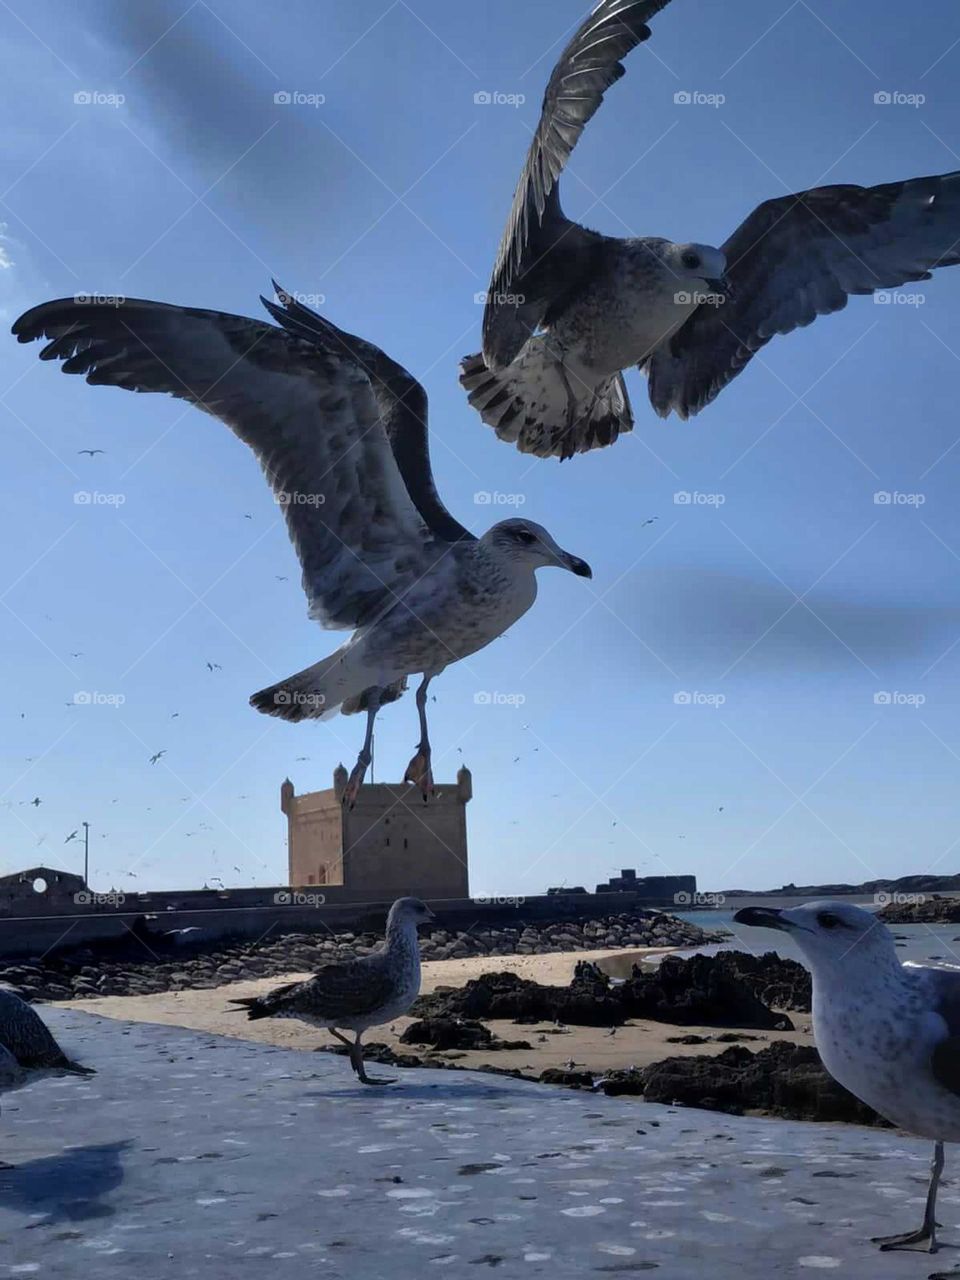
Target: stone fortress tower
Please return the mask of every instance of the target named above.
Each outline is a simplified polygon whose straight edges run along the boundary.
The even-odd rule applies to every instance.
[[[290,779],[283,782],[280,795],[281,809],[287,818],[289,883],[293,889],[335,885],[376,892],[385,900],[410,893],[428,899],[469,897],[466,819],[466,806],[472,797],[472,775],[467,767],[460,767],[455,784],[437,784],[436,794],[425,804],[418,789],[408,784],[364,784],[352,811],[341,803],[348,776],[345,767],[338,765],[330,789],[297,795]]]

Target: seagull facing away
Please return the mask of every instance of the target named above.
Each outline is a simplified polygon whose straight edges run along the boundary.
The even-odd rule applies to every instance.
[[[360,1038],[368,1028],[389,1023],[407,1012],[420,991],[421,973],[417,927],[437,918],[419,898],[405,897],[394,902],[388,914],[384,945],[374,953],[352,960],[324,965],[307,981],[282,986],[263,996],[237,999],[230,1002],[247,1009],[250,1021],[268,1017],[294,1018],[320,1028],[326,1028],[348,1048],[351,1066],[363,1084],[379,1086],[393,1081],[366,1075]],[[355,1040],[350,1041],[341,1030],[355,1032]]]
[[[559,202],[559,178],[583,130],[600,105],[605,91],[625,73],[620,59],[652,34],[647,24],[670,0],[601,0],[564,50],[549,80],[538,125],[522,171],[494,267],[483,318],[483,351],[462,361],[460,381],[485,422],[523,452],[562,458],[611,444],[634,423],[622,371],[634,365],[647,374],[650,404],[662,418],[675,411],[684,420],[708,405],[768,341],[845,307],[849,297],[930,278],[933,268],[960,264],[960,171],[874,186],[830,185],[775,198],[760,204],[719,248],[652,237],[620,239],[602,235],[565,218]]]
[[[425,704],[430,681],[451,663],[472,654],[501,635],[535,603],[537,568],[554,566],[591,578],[590,566],[560,547],[543,527],[526,519],[505,519],[477,539],[449,514],[436,492],[429,461],[426,392],[408,372],[373,345],[336,328],[276,286],[279,303],[261,299],[280,327],[228,314],[129,299],[121,304],[76,304],[71,298],[42,304],[20,317],[13,329],[21,342],[48,338],[40,358],[62,360],[64,372],[85,374],[89,383],[172,394],[223,420],[258,457],[300,559],[310,616],[326,627],[354,632],[331,656],[251,696],[254,708],[291,721],[366,711],[366,737],[342,798],[353,805],[371,758],[374,721],[380,706],[401,696],[410,673],[423,673],[416,697],[421,741],[405,775],[426,797],[434,791]]]
[[[936,1252],[936,1195],[944,1163],[944,1141],[960,1142],[960,971],[900,963],[892,933],[878,917],[862,908],[840,902],[818,901],[793,909],[744,908],[735,914],[735,923],[780,930],[797,942],[813,974],[813,1034],[825,1067],[844,1087],[898,1127],[935,1142],[924,1220],[917,1230],[873,1239],[883,1250],[908,1249]]]
[[[95,1074],[94,1069],[82,1066],[68,1058],[35,1010],[9,988],[0,987],[0,1092],[22,1086],[53,1071],[61,1071],[85,1076]]]

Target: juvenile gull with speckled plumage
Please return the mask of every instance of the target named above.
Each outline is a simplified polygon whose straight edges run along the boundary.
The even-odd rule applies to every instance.
[[[62,299],[37,306],[18,319],[12,329],[21,342],[48,338],[40,358],[62,360],[63,372],[84,374],[90,383],[171,394],[222,420],[256,454],[282,512],[301,563],[310,616],[326,627],[354,632],[348,641],[323,660],[251,696],[257,710],[292,721],[367,711],[366,738],[343,796],[352,805],[371,760],[374,719],[380,706],[401,696],[410,673],[423,673],[416,697],[421,740],[404,776],[429,796],[433,789],[426,707],[428,683],[449,665],[478,651],[501,635],[535,603],[537,568],[554,565],[590,578],[590,566],[560,547],[542,526],[526,519],[502,520],[477,539],[448,512],[436,491],[429,461],[426,392],[413,376],[371,343],[342,331],[277,287],[277,302],[261,299],[280,327],[234,315],[133,299]]]
[[[272,1017],[291,1018],[328,1030],[348,1048],[351,1065],[363,1084],[374,1085],[391,1082],[366,1075],[360,1036],[371,1027],[386,1024],[406,1013],[420,992],[421,972],[417,927],[436,918],[420,899],[405,896],[392,904],[387,920],[384,945],[374,953],[356,959],[322,966],[313,977],[303,982],[284,985],[263,996],[237,999],[230,1002],[246,1009],[250,1020]],[[339,1029],[356,1032],[355,1041],[348,1040]]]
[[[883,1250],[910,1249],[936,1250],[936,1194],[944,1163],[944,1141],[960,1142],[960,971],[899,962],[892,933],[877,916],[861,908],[841,902],[817,901],[796,909],[746,908],[735,913],[735,923],[784,931],[798,944],[813,974],[813,1031],[824,1066],[844,1087],[898,1127],[935,1141],[934,1155],[923,1222],[917,1230],[875,1239]]]
[[[780,196],[760,203],[721,245],[682,243],[654,236],[615,238],[568,220],[560,206],[559,182],[569,158],[606,92],[624,73],[623,58],[652,35],[649,24],[670,0],[600,0],[571,38],[552,71],[495,262],[484,311],[482,352],[462,361],[461,382],[485,423],[524,452],[562,458],[612,444],[634,424],[623,371],[634,366],[647,375],[649,400],[658,415],[692,416],[711,403],[769,341],[845,307],[850,297],[929,278],[935,268],[960,264],[960,171],[869,186],[835,184]],[[687,16],[687,30],[695,36],[696,21]],[[633,145],[632,128],[622,144]]]

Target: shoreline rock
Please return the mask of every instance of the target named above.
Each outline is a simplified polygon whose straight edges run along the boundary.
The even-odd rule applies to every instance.
[[[369,954],[382,942],[382,933],[345,931],[335,935],[326,930],[317,933],[293,932],[278,936],[274,931],[261,942],[192,939],[179,933],[117,940],[42,957],[0,963],[0,983],[13,987],[27,1000],[73,1000],[108,995],[142,995],[190,989],[210,989],[238,981],[314,970],[323,964]],[[468,932],[435,928],[420,935],[423,961],[488,956],[494,961],[500,956],[656,946],[686,948],[716,941],[718,936],[663,912],[643,911],[619,913],[579,923],[565,920],[552,924],[519,924]]]

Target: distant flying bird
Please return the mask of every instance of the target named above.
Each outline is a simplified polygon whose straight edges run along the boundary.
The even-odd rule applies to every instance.
[[[81,652],[71,652],[70,655],[73,658],[78,658],[85,655]]]
[[[421,742],[404,775],[427,796],[434,791],[426,710],[428,683],[451,663],[475,653],[503,633],[535,603],[537,569],[553,565],[590,578],[589,565],[560,547],[543,527],[526,519],[505,519],[477,539],[449,514],[437,494],[429,462],[426,392],[408,372],[372,344],[336,328],[276,286],[279,303],[262,300],[279,327],[222,313],[128,299],[120,306],[55,301],[33,308],[13,328],[20,341],[50,339],[40,356],[64,360],[63,371],[86,374],[89,382],[173,394],[221,418],[259,456],[301,561],[311,617],[327,627],[354,632],[350,639],[330,656],[250,698],[257,710],[293,721],[366,711],[365,741],[342,796],[353,804],[372,757],[373,727],[380,706],[401,696],[411,673],[423,673],[416,697]]]
[[[929,279],[933,268],[960,264],[960,171],[874,186],[832,185],[775,198],[759,205],[720,247],[650,237],[619,239],[597,233],[567,219],[560,206],[558,180],[583,130],[600,105],[605,91],[625,72],[620,59],[652,35],[647,24],[670,0],[601,0],[568,43],[552,73],[497,256],[484,310],[482,353],[463,360],[461,382],[484,421],[523,452],[563,458],[611,444],[634,423],[622,371],[634,365],[647,375],[651,406],[663,418],[675,411],[683,420],[707,406],[768,341],[847,306],[848,297]]]
[[[435,920],[433,912],[418,898],[404,897],[393,903],[388,916],[384,944],[375,952],[355,959],[323,965],[310,980],[278,987],[264,996],[236,999],[229,1002],[246,1009],[249,1020],[276,1017],[297,1019],[319,1028],[326,1028],[347,1048],[351,1065],[362,1083],[370,1085],[388,1084],[392,1081],[366,1075],[360,1037],[370,1027],[384,1025],[405,1014],[420,992],[421,972],[417,927]],[[343,1030],[356,1033],[353,1042],[342,1034]]]
[[[106,451],[97,447],[93,449],[83,449],[77,450],[78,454],[85,454],[92,457],[98,454],[102,454]]]
[[[166,749],[162,749],[149,757],[149,763],[154,766],[161,758],[167,754]]]
[[[78,837],[78,830],[74,830],[65,839],[64,843],[68,843]]]
[[[288,576],[282,575],[274,575],[277,581],[285,582],[289,580]]]
[[[655,516],[641,522],[640,526],[641,528],[649,526],[660,518]]]
[[[40,796],[36,796],[29,802],[32,806],[37,807],[42,803]]]
[[[221,671],[222,667],[219,663],[207,661],[206,664],[207,667],[210,672]]]
[[[175,713],[171,713],[170,719],[171,718],[179,718],[180,713],[176,712]]]
[[[250,520],[254,519],[253,518],[252,514],[244,513],[243,514],[243,518]]]

